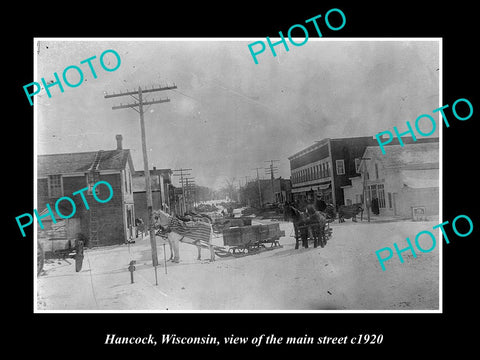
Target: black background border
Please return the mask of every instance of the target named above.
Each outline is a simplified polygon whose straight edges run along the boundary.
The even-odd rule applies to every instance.
[[[286,2],[257,3],[185,4],[112,3],[104,5],[86,3],[70,6],[36,5],[17,11],[12,25],[7,22],[2,25],[7,41],[4,69],[9,83],[4,88],[4,127],[7,146],[4,179],[7,196],[5,221],[10,234],[5,238],[4,249],[6,255],[4,298],[8,302],[5,316],[14,316],[7,324],[8,344],[19,352],[38,351],[47,358],[50,351],[66,355],[95,356],[100,349],[111,355],[132,356],[150,352],[159,355],[178,356],[189,350],[206,357],[218,352],[222,357],[240,353],[278,351],[286,355],[306,351],[319,350],[317,356],[325,355],[325,351],[340,355],[345,349],[356,353],[373,352],[386,356],[396,354],[411,355],[452,348],[467,350],[475,346],[475,322],[473,318],[476,305],[475,296],[478,229],[476,175],[475,127],[479,115],[478,90],[474,91],[474,81],[478,79],[478,66],[475,7],[465,2],[426,4],[402,2],[386,3],[332,1],[305,4]],[[319,14],[324,14],[332,8],[339,8],[345,13],[347,24],[338,32],[324,31],[324,37],[443,37],[443,104],[451,104],[459,98],[467,98],[473,104],[474,115],[467,121],[450,120],[450,128],[443,127],[443,219],[451,222],[458,214],[466,214],[474,221],[474,231],[469,237],[459,238],[449,231],[450,245],[443,244],[443,314],[398,314],[372,313],[350,314],[113,314],[33,314],[33,288],[32,237],[21,238],[14,217],[33,209],[33,112],[25,98],[22,86],[33,81],[33,37],[259,37],[276,37],[279,30],[285,34],[291,26]],[[384,334],[382,345],[358,345],[248,346],[135,346],[104,346],[105,336],[108,332],[122,336],[138,336],[174,333],[180,336],[257,336],[261,334],[281,336],[355,336],[359,334]],[[15,104],[7,105],[12,97]],[[288,56],[296,56],[292,50]]]

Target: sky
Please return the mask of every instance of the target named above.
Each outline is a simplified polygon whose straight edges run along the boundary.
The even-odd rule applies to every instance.
[[[260,177],[267,177],[264,169],[272,159],[278,160],[276,176],[290,177],[289,156],[325,138],[371,136],[396,126],[407,131],[406,121],[413,123],[420,114],[430,114],[438,121],[438,114],[431,111],[439,107],[440,52],[438,39],[405,39],[392,41],[367,39],[310,39],[301,47],[289,46],[288,52],[280,46],[276,47],[276,58],[268,49],[257,57],[260,64],[255,64],[247,44],[263,39],[95,39],[42,39],[35,40],[36,67],[35,82],[54,80],[55,71],[61,80],[64,69],[71,65],[79,66],[85,78],[77,88],[64,85],[64,93],[56,86],[50,88],[52,97],[48,97],[44,89],[35,97],[37,154],[45,154],[116,149],[115,134],[123,134],[123,148],[131,150],[135,170],[143,170],[139,114],[131,109],[112,110],[112,106],[134,102],[131,96],[104,99],[105,94],[176,84],[178,89],[146,94],[146,100],[170,98],[170,102],[151,105],[145,108],[146,141],[150,168],[190,168],[197,185],[219,188],[229,182],[244,185],[246,176],[251,180],[256,178],[255,168],[260,167]],[[109,72],[103,70],[99,62],[100,55],[109,48],[120,54],[121,62],[117,70]],[[106,66],[114,67],[117,61],[111,52],[104,56]],[[72,84],[80,80],[75,70],[68,70],[67,78]],[[79,62],[96,55],[91,63],[97,75],[95,79],[87,64]],[[426,133],[432,128],[422,123],[419,127]],[[432,136],[438,136],[438,129]]]

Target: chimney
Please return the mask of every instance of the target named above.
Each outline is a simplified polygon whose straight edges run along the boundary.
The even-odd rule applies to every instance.
[[[122,144],[122,140],[123,138],[121,134],[117,134],[119,135],[116,135],[117,146],[117,150],[121,150],[123,149]]]

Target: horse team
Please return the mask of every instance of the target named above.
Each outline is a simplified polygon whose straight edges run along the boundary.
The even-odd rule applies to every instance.
[[[198,255],[197,260],[201,260],[201,248],[207,248],[210,252],[210,262],[215,260],[214,246],[212,243],[213,232],[212,221],[207,215],[191,213],[182,217],[166,213],[158,209],[155,213],[155,223],[159,233],[167,238],[170,249],[170,260],[177,263],[180,261],[179,244],[181,242],[196,246],[198,250]],[[309,239],[313,239],[313,245],[315,248],[319,246],[323,248],[326,244],[331,235],[332,230],[329,226],[329,222],[333,221],[336,217],[335,211],[333,205],[321,205],[319,210],[317,204],[307,204],[305,211],[301,211],[287,202],[284,205],[284,220],[293,221],[296,242],[295,249],[298,249],[301,241],[303,248],[308,248]],[[344,222],[344,218],[352,218],[352,221],[356,221],[356,215],[364,210],[360,204],[354,204],[339,207],[338,216],[339,222]]]
[[[315,248],[319,246],[324,247],[331,236],[332,230],[329,226],[329,222],[334,221],[337,216],[333,205],[320,202],[311,203],[307,205],[305,210],[301,211],[287,202],[284,206],[284,219],[293,222],[296,242],[295,249],[299,249],[300,241],[304,248],[308,248],[309,239],[313,239],[313,245]],[[338,213],[338,218],[339,222],[344,222],[346,218],[356,222],[356,215],[361,213],[363,217],[363,209],[362,204],[352,204],[339,206]]]

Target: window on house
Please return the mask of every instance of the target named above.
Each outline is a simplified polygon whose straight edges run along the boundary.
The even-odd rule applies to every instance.
[[[390,210],[392,207],[392,195],[389,191],[388,193],[388,203]]]
[[[49,197],[59,197],[63,196],[62,185],[62,180],[61,175],[49,175],[48,178],[48,187]]]
[[[344,175],[345,173],[344,160],[336,160],[336,165],[337,175]]]
[[[378,165],[379,164],[375,163],[375,171],[376,179],[379,179]]]
[[[385,208],[385,198],[384,185],[382,184],[378,184],[377,188],[378,190],[378,195],[379,207],[381,208]]]
[[[355,169],[356,173],[360,173],[361,169],[360,171],[360,166],[361,162],[360,158],[355,158]]]
[[[330,170],[329,163],[326,163],[326,177],[329,177],[330,175]]]

